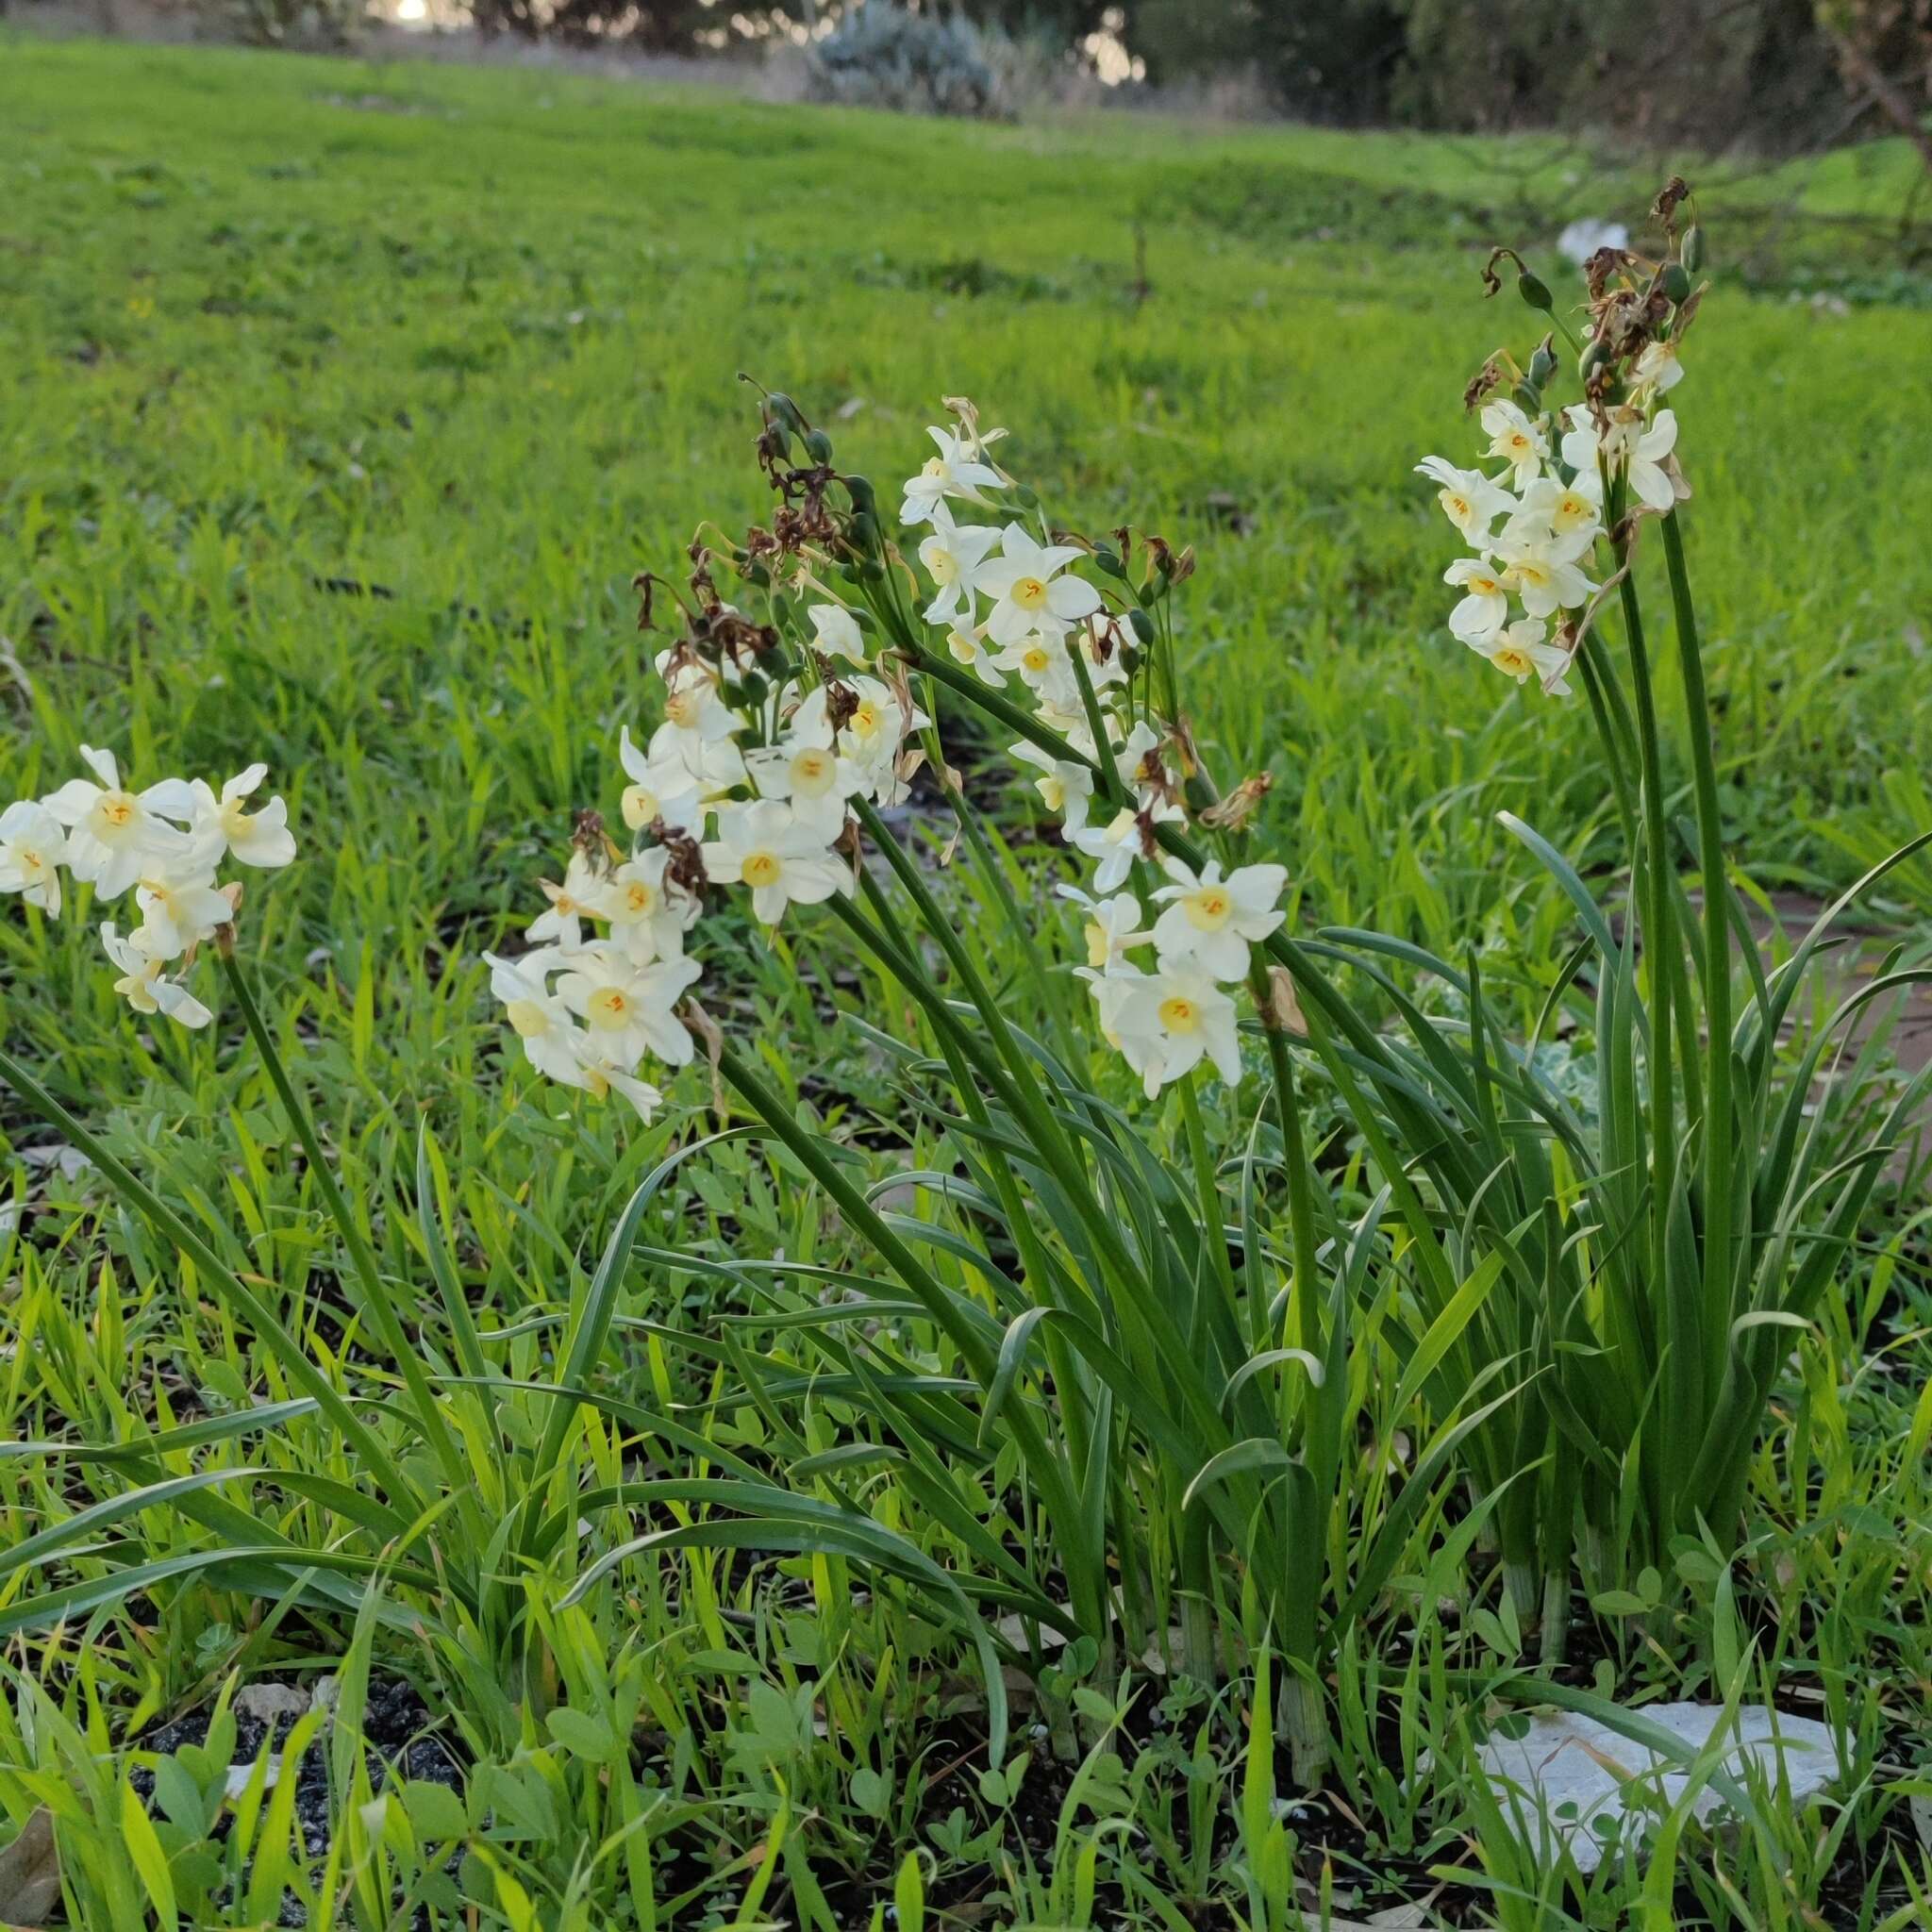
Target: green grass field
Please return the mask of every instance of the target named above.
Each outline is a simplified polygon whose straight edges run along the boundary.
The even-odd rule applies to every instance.
[[[894,484],[921,457],[942,396],[969,393],[1058,515],[1094,537],[1128,521],[1197,548],[1180,651],[1202,747],[1224,769],[1274,779],[1257,836],[1290,865],[1291,924],[1366,925],[1463,960],[1474,949],[1525,1027],[1568,947],[1570,907],[1497,823],[1530,819],[1610,898],[1620,849],[1614,799],[1581,698],[1563,708],[1496,678],[1443,628],[1450,551],[1413,462],[1469,443],[1460,393],[1484,356],[1534,341],[1507,291],[1485,304],[1477,274],[1491,243],[1517,244],[1557,287],[1553,235],[1578,213],[1637,222],[1652,171],[1520,142],[1434,142],[1083,116],[1061,125],[947,125],[563,76],[0,38],[0,751],[7,798],[49,792],[107,744],[142,774],[269,761],[304,854],[244,914],[275,1025],[317,1092],[326,1142],[384,1274],[471,1297],[493,1374],[552,1377],[554,1324],[579,1309],[624,1199],[655,1162],[705,1130],[702,1070],[642,1131],[508,1072],[480,957],[525,920],[579,803],[608,805],[616,736],[654,719],[647,647],[637,634],[634,574],[675,571],[700,518],[733,528],[767,512],[741,371],[835,431],[841,463]],[[1484,1810],[1444,1684],[1529,1662],[1481,1574],[1405,1560],[1391,1598],[1449,1597],[1425,1643],[1394,1615],[1357,1626],[1336,1668],[1340,1769],[1312,1810],[1272,1809],[1276,1773],[1243,1653],[1220,1688],[1110,1683],[1018,1695],[1025,1771],[987,1764],[974,1651],[904,1579],[858,1595],[838,1553],[773,1559],[693,1538],[563,1601],[594,1553],[471,1551],[493,1574],[488,1612],[438,1598],[433,1531],[385,1528],[351,1449],[309,1420],[257,1440],[223,1424],[297,1391],[258,1330],[0,1091],[15,1208],[0,1226],[0,1839],[53,1811],[75,1924],[1291,1927],[1289,1870],[1341,1920],[1416,1905],[1406,1924],[1860,1928],[1924,1924],[1929,1891],[1907,1806],[1929,1764],[1924,1202],[1894,1189],[1862,1224],[1856,1267],[1794,1357],[1754,1468],[1750,1539],[1721,1562],[1680,1550],[1683,1605],[1605,1606],[1571,1682],[1674,1695],[1721,1694],[1742,1633],[1757,1643],[1754,1682],[1829,1716],[1854,1738],[1853,1801],[1800,1820],[1773,1815],[1674,1890],[1610,1865],[1587,1888],[1542,1890]],[[1932,823],[1932,309],[1885,226],[1915,165],[1901,142],[1738,178],[1702,207],[1715,281],[1675,395],[1728,841],[1744,889],[1828,896]],[[803,1301],[774,1329],[736,1299],[735,1258],[863,1270],[864,1250],[789,1156],[734,1140],[685,1162],[651,1206],[641,1269],[570,1471],[598,1494],[678,1458],[806,1465],[949,1566],[972,1568],[957,1514],[1053,1575],[1035,1500],[1009,1462],[949,1473],[864,1455],[864,1391],[832,1376]],[[230,1008],[206,1035],[135,1021],[109,991],[90,923],[0,920],[0,1041],[106,1137],[295,1334],[325,1378],[382,1410],[400,1398],[316,1184]],[[463,1774],[373,1814],[376,1745],[339,1719],[326,1743],[329,1863],[291,1849],[294,1777],[214,1828],[225,1756],[162,1759],[151,1825],[152,1725],[226,1693],[230,1674],[409,1680]],[[870,971],[738,932],[725,944],[720,1008],[752,1031],[785,1101],[853,1148],[874,1182],[931,1150],[897,1072],[837,1010],[894,1025],[891,994]],[[542,1400],[503,1399],[466,1429],[485,1520],[546,1423]],[[1932,862],[1888,875],[1871,921],[1922,958],[1932,936]],[[287,1558],[207,1572],[194,1553],[252,1539],[336,1554],[291,1582]],[[137,1485],[231,1472],[175,1499],[114,1506]],[[1366,1385],[1404,1373],[1398,1308]],[[1038,842],[1017,796],[999,822],[1015,852]],[[1360,1212],[1374,1191],[1361,1164],[1339,1181]]]

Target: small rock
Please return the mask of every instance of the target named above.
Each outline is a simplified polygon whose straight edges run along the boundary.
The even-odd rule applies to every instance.
[[[272,1682],[261,1682],[249,1685],[239,1691],[233,1702],[238,1711],[271,1726],[280,1718],[300,1719],[311,1708],[311,1697],[308,1691],[293,1686]]]
[[[1546,1835],[1562,1840],[1585,1875],[1598,1869],[1631,1813],[1642,1824],[1674,1806],[1685,1791],[1687,1775],[1649,1750],[1589,1717],[1563,1711],[1542,1711],[1493,1730],[1477,1754],[1503,1807],[1531,1840]],[[1838,1774],[1839,1758],[1832,1733],[1825,1724],[1757,1705],[1739,1708],[1719,1770],[1745,1783],[1747,1770],[1776,1785],[1781,1758],[1794,1808],[1826,1790]],[[1642,1706],[1631,1713],[1672,1732],[1692,1751],[1702,1751],[1723,1715],[1721,1706],[1681,1702]],[[1724,1802],[1707,1783],[1692,1802],[1695,1816],[1707,1823]],[[1623,1789],[1632,1777],[1641,1780],[1626,1808]]]

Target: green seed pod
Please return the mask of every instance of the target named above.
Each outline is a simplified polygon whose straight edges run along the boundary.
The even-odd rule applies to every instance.
[[[1553,297],[1547,286],[1526,269],[1520,269],[1516,284],[1519,294],[1528,307],[1543,312],[1550,312],[1553,308]]]
[[[1108,546],[1097,546],[1093,554],[1094,561],[1103,572],[1117,578],[1125,579],[1125,568],[1117,551]]]
[[[791,433],[802,436],[805,432],[805,424],[795,405],[789,396],[779,392],[773,392],[766,399],[768,409],[772,417]]]
[[[815,464],[827,464],[831,459],[833,447],[829,437],[822,430],[814,429],[806,433],[803,440],[806,452]]]
[[[885,573],[882,566],[875,558],[869,557],[861,560],[858,568],[858,575],[860,582],[874,583],[883,580]]]
[[[1157,631],[1153,621],[1144,608],[1137,608],[1129,612],[1129,623],[1136,637],[1142,645],[1150,645],[1155,641]]]
[[[1684,303],[1690,291],[1690,275],[1680,261],[1664,264],[1659,276],[1662,291],[1674,305]]]
[[[876,498],[874,490],[867,478],[861,475],[847,475],[842,479],[855,511],[861,514],[876,512]]]
[[[1557,369],[1557,358],[1550,342],[1547,339],[1533,354],[1528,372],[1528,380],[1540,391],[1547,387]]]
[[[738,688],[746,706],[755,707],[762,704],[770,691],[770,685],[764,675],[755,670],[746,674],[739,683]]]
[[[1701,271],[1705,263],[1705,244],[1701,225],[1693,224],[1684,233],[1679,252],[1681,264],[1687,274],[1693,275]]]
[[[1023,484],[1014,489],[1014,496],[1023,508],[1031,509],[1038,508],[1039,500],[1037,493],[1030,486]]]
[[[745,581],[752,586],[762,588],[770,582],[770,572],[763,560],[751,560],[743,566],[742,573]]]
[[[1609,345],[1599,339],[1593,339],[1585,345],[1579,359],[1579,375],[1587,383],[1594,373],[1610,358]]]
[[[1528,380],[1524,380],[1513,386],[1512,398],[1524,414],[1533,419],[1541,414],[1542,399],[1540,386]]]
[[[858,549],[869,555],[876,549],[879,541],[879,526],[877,517],[868,508],[859,511],[853,519],[850,532],[852,541]]]

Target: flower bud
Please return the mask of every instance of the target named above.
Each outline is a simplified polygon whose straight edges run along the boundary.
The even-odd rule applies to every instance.
[[[1547,313],[1553,309],[1553,297],[1546,285],[1525,268],[1520,268],[1516,283],[1519,295],[1532,308]]]
[[[1664,265],[1660,272],[1659,280],[1662,292],[1674,306],[1683,303],[1690,292],[1690,275],[1681,262],[1672,262]]]
[[[1702,270],[1705,259],[1705,246],[1701,225],[1693,223],[1684,233],[1679,252],[1681,264],[1686,273],[1693,275]]]

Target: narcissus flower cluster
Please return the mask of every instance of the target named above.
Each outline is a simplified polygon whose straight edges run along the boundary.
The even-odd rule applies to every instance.
[[[1061,888],[1084,911],[1088,963],[1077,970],[1091,991],[1102,1033],[1125,1058],[1150,1097],[1206,1060],[1229,1083],[1241,1075],[1234,988],[1249,976],[1250,947],[1280,926],[1287,869],[1274,863],[1242,866],[1227,874],[1212,859],[1198,873],[1160,852],[1157,827],[1184,823],[1192,755],[1173,732],[1157,727],[1137,672],[1148,654],[1132,622],[1075,568],[1092,558],[1088,548],[1010,517],[1000,523],[958,523],[943,497],[919,494],[916,477],[906,486],[905,519],[933,525],[917,553],[936,593],[923,612],[953,659],[1027,705],[1070,756],[1023,738],[1007,748],[1059,824],[1064,842],[1091,864],[1091,889]],[[943,452],[974,454],[970,413],[958,438],[932,431]],[[976,474],[971,492],[953,492],[978,506],[991,484]],[[1103,800],[1094,767],[1114,774],[1113,798]],[[1154,572],[1186,573],[1160,546]]]
[[[682,1066],[709,1024],[683,1001],[701,976],[688,941],[709,893],[739,888],[753,921],[765,927],[856,888],[861,836],[854,807],[899,805],[922,761],[939,751],[912,689],[922,662],[952,661],[1039,719],[1043,737],[1015,741],[1009,752],[1090,871],[1091,891],[1067,887],[1086,912],[1087,965],[1100,1026],[1153,1094],[1205,1060],[1230,1082],[1240,1077],[1236,992],[1250,972],[1250,947],[1281,925],[1286,870],[1277,865],[1189,867],[1161,855],[1156,828],[1185,822],[1192,756],[1171,723],[1155,723],[1145,591],[1110,600],[1086,572],[1097,566],[1125,584],[1125,562],[1053,530],[990,453],[1003,432],[981,432],[970,402],[952,401],[957,425],[929,431],[936,452],[900,491],[901,544],[889,541],[871,486],[830,469],[828,441],[781,399],[769,400],[758,458],[784,500],[772,531],[754,529],[731,558],[750,593],[731,604],[715,588],[712,552],[697,544],[678,642],[657,655],[662,719],[641,744],[620,731],[622,843],[602,813],[581,814],[571,852],[513,958],[489,957],[493,989],[530,1063],[552,1079],[595,1091],[617,1090],[648,1119],[661,1097],[641,1075],[645,1060]],[[1147,581],[1183,577],[1192,563],[1149,539]],[[643,577],[647,625],[662,585]],[[835,483],[852,508],[830,507]]]
[[[1479,406],[1479,424],[1488,440],[1477,467],[1460,468],[1443,456],[1429,456],[1415,467],[1438,487],[1438,504],[1474,554],[1452,562],[1443,580],[1461,593],[1448,618],[1451,633],[1521,685],[1535,677],[1548,695],[1568,694],[1566,675],[1601,586],[1588,572],[1598,539],[1607,534],[1607,484],[1628,514],[1666,514],[1689,490],[1675,462],[1676,417],[1659,399],[1683,376],[1677,345],[1696,302],[1666,295],[1660,281],[1641,291],[1621,272],[1635,259],[1612,249],[1591,266],[1592,308],[1598,333],[1585,356],[1585,401],[1555,412],[1542,407],[1542,386],[1554,370],[1555,357],[1547,341],[1509,398],[1493,394]],[[1492,362],[1472,392],[1484,394],[1501,374]]]
[[[513,958],[486,955],[493,991],[530,1064],[553,1080],[600,1095],[616,1091],[648,1122],[663,1097],[639,1072],[647,1059],[675,1070],[693,1058],[693,1039],[679,1008],[702,975],[702,963],[686,949],[710,888],[741,887],[755,922],[774,929],[791,911],[855,890],[851,800],[899,803],[910,774],[906,740],[925,724],[897,666],[873,664],[875,639],[850,607],[827,598],[787,610],[788,629],[753,622],[719,597],[700,563],[684,640],[655,658],[664,693],[662,720],[641,748],[625,726],[620,735],[622,844],[598,813],[582,814],[561,881],[540,882],[547,904],[525,931],[528,948]],[[933,490],[973,486],[975,466],[954,458],[933,473]]]
[[[115,989],[141,1014],[160,1013],[189,1027],[206,1026],[211,1016],[184,982],[200,948],[234,921],[242,891],[240,882],[222,883],[218,875],[226,859],[249,868],[279,869],[296,856],[285,804],[279,795],[254,805],[268,768],[254,763],[215,791],[205,779],[168,778],[137,790],[124,780],[114,753],[82,744],[78,756],[88,770],[42,799],[15,801],[0,813],[0,891],[13,892],[53,918],[63,907],[62,874],[92,888],[96,904],[133,894],[138,920],[125,932],[121,921],[105,921],[99,928],[103,949],[116,973]]]

